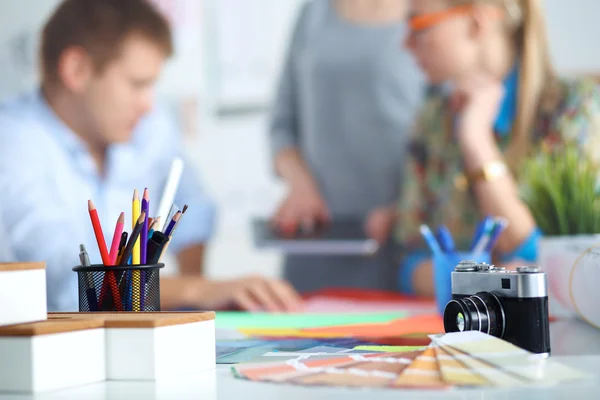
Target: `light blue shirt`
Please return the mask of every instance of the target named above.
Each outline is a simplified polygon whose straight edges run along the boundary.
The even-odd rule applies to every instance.
[[[92,264],[102,263],[89,216],[87,203],[90,198],[95,203],[109,251],[117,218],[121,212],[125,212],[127,232],[131,232],[132,191],[137,188],[141,195],[145,187],[150,191],[150,215],[155,216],[172,161],[177,155],[185,160],[181,138],[172,119],[164,112],[157,108],[145,117],[136,128],[130,143],[110,146],[107,153],[105,176],[101,177],[85,143],[57,117],[38,90],[32,93],[0,105],[0,218],[3,222],[4,240],[16,258],[21,261],[46,261],[48,304],[49,311],[78,311],[77,274],[71,269],[79,263],[79,244],[85,244]],[[206,194],[190,162],[186,162],[175,202],[180,208],[187,203],[189,207],[168,250],[176,252],[189,245],[203,243],[212,235],[215,210],[213,202]]]

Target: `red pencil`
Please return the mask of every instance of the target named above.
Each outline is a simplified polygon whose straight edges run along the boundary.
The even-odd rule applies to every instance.
[[[94,231],[104,266],[110,266],[111,262],[102,230],[96,209],[92,201],[88,200],[88,208]],[[118,311],[122,311],[122,306],[116,278],[113,272],[107,272],[109,283],[113,296],[113,300]]]
[[[88,202],[88,207],[91,220],[94,231],[98,245],[103,264],[107,266],[111,265],[109,255],[101,226],[98,216],[97,211],[91,199]]]
[[[116,265],[117,255],[118,257],[119,248],[121,240],[122,233],[124,228],[125,216],[123,212],[122,212],[119,217],[116,225],[109,255],[110,261],[110,265]]]

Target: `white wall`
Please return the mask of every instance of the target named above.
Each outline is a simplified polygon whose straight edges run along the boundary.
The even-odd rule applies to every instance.
[[[177,56],[169,65],[159,85],[160,94],[171,101],[180,113],[181,123],[188,135],[189,149],[209,191],[213,194],[220,208],[218,229],[208,256],[208,271],[211,276],[224,277],[259,271],[272,276],[278,274],[279,255],[269,253],[259,253],[252,248],[248,230],[249,216],[259,214],[268,214],[281,198],[285,190],[271,177],[267,158],[266,117],[265,111],[246,116],[219,118],[214,112],[220,108],[263,107],[268,103],[284,52],[291,24],[301,0],[154,0],[177,20],[176,36]],[[34,85],[36,76],[35,59],[39,27],[58,0],[0,0],[0,99]],[[546,5],[552,54],[559,69],[567,71],[600,71],[600,52],[596,50],[596,38],[600,36],[600,0],[546,0]]]

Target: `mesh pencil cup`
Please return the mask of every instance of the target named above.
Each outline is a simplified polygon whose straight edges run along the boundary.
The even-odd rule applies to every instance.
[[[107,266],[101,265],[77,266],[72,269],[78,274],[79,312],[93,312],[97,311],[108,312],[143,312],[148,311],[153,312],[160,311],[160,286],[159,271],[165,264],[139,265]]]

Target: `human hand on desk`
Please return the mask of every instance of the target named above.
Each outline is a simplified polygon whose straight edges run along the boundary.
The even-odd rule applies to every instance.
[[[288,312],[296,312],[301,310],[301,298],[291,285],[284,281],[257,276],[231,280],[219,281],[204,281],[198,291],[199,299],[197,299],[203,308],[213,309],[240,308],[245,311]]]

